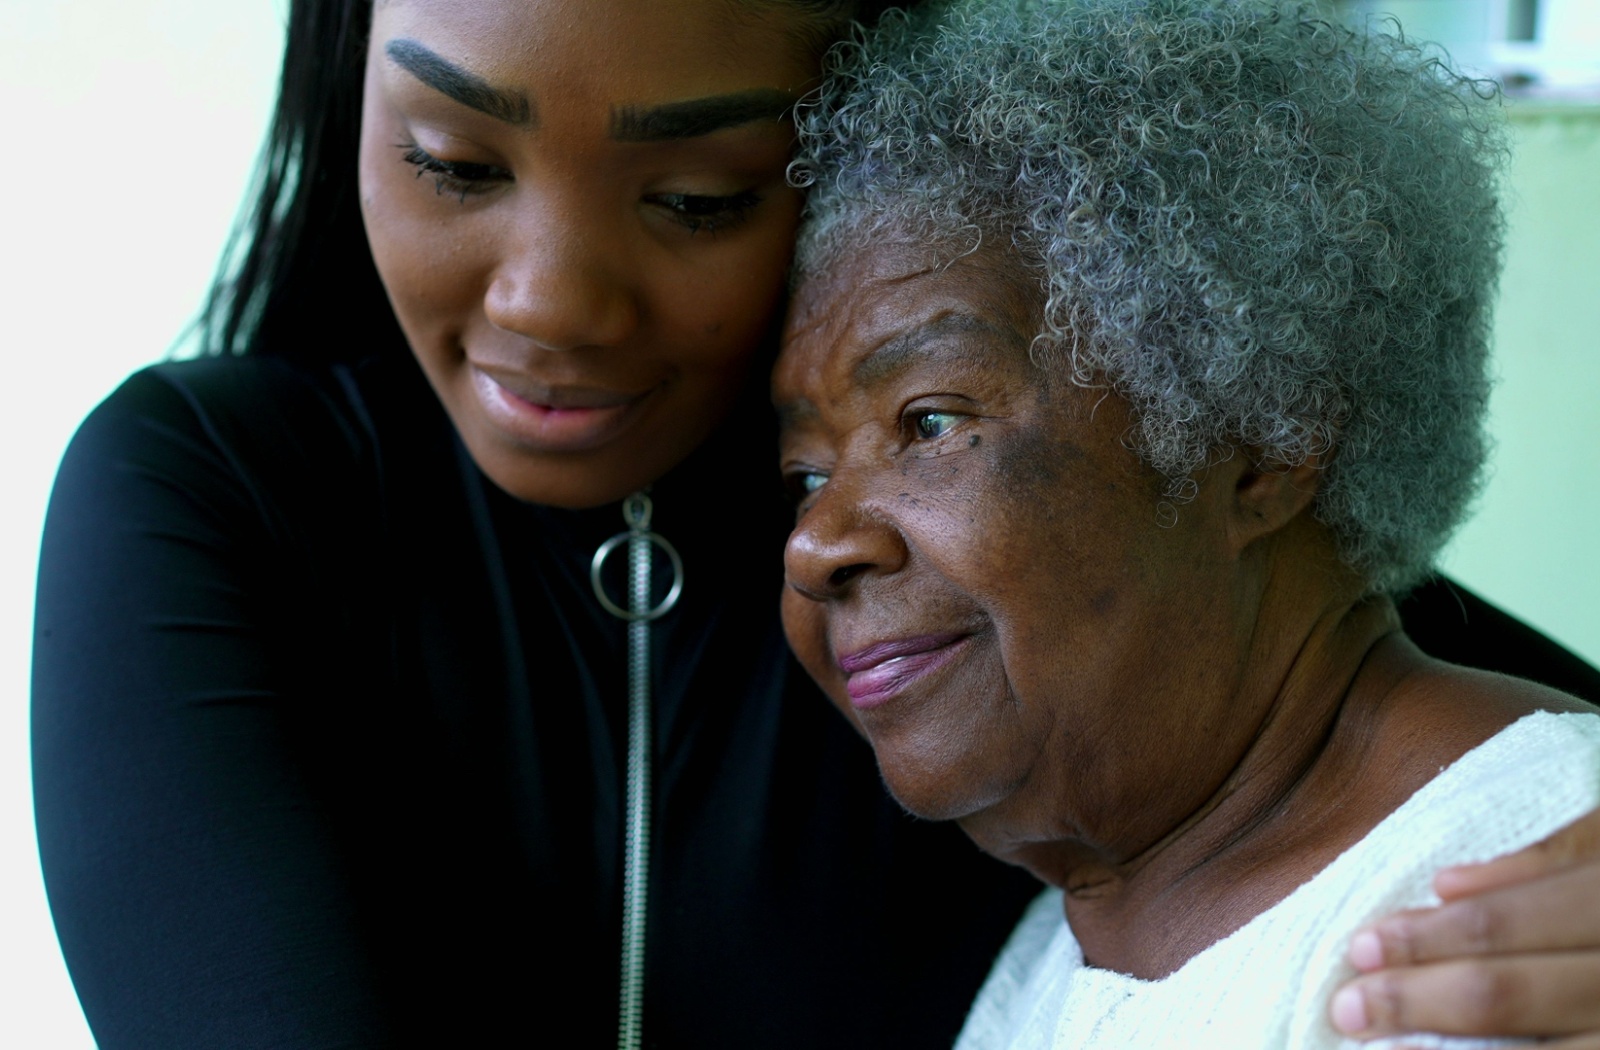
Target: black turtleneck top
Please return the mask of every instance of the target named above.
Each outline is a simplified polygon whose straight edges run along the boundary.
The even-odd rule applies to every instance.
[[[594,547],[625,527],[618,506],[574,513],[518,503],[479,474],[409,359],[317,367],[249,356],[156,366],[133,377],[84,423],[62,466],[46,526],[36,621],[33,726],[36,805],[47,889],[70,971],[101,1049],[614,1046],[618,992],[626,682],[625,628],[594,601],[587,574]],[[653,488],[654,528],[682,551],[687,581],[680,606],[653,625],[656,781],[645,1009],[646,1046],[676,1048],[948,1047],[987,968],[1037,884],[981,855],[956,828],[910,819],[883,792],[869,751],[788,658],[776,617],[780,546],[790,518],[773,477],[770,426],[754,408]],[[1408,629],[1435,655],[1539,678],[1593,699],[1600,691],[1594,670],[1466,593],[1436,583],[1404,606]]]

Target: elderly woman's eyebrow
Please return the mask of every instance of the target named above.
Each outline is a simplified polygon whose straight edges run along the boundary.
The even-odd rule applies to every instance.
[[[810,399],[803,397],[774,404],[779,423],[780,431],[792,429],[804,423],[816,421],[821,415],[820,411]]]
[[[501,121],[519,127],[531,127],[536,123],[533,108],[527,97],[518,91],[493,86],[484,79],[453,64],[419,42],[408,38],[397,38],[386,43],[385,53],[393,62],[423,83],[456,102]]]
[[[884,342],[857,361],[852,370],[852,381],[856,386],[867,387],[880,383],[914,364],[934,358],[970,359],[974,353],[970,343],[940,343],[952,336],[981,335],[1008,342],[1023,339],[1021,335],[1013,329],[971,313],[953,312],[944,314]]]
[[[795,95],[780,90],[763,88],[644,107],[620,106],[612,114],[610,135],[614,140],[626,142],[652,142],[700,137],[714,132],[763,120],[775,123],[786,118],[797,99]]]

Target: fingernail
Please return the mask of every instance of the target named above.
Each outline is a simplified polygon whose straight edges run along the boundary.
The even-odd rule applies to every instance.
[[[1335,1027],[1346,1034],[1356,1034],[1366,1030],[1369,1023],[1364,997],[1358,989],[1353,987],[1345,987],[1336,993],[1331,1003],[1331,1018]]]
[[[1381,968],[1384,961],[1382,942],[1376,933],[1370,930],[1363,930],[1352,937],[1347,950],[1347,959],[1358,971],[1367,972]]]
[[[1475,883],[1475,874],[1479,866],[1473,865],[1442,869],[1435,874],[1433,882],[1436,893],[1444,899],[1459,895],[1465,895],[1462,891],[1470,891]]]

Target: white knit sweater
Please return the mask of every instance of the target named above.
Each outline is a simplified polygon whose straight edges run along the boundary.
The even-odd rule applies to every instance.
[[[1146,1050],[1214,1047],[1229,1050],[1375,1049],[1386,1044],[1345,1041],[1328,1022],[1328,1003],[1337,985],[1355,973],[1343,960],[1348,938],[1359,925],[1394,910],[1439,903],[1431,890],[1432,875],[1440,866],[1484,860],[1531,843],[1600,805],[1600,715],[1539,713],[1525,717],[1473,750],[1428,783],[1360,841],[1282,901],[1160,980],[1148,981],[1084,965],[1081,951],[1063,917],[1061,892],[1049,890],[1030,907],[993,968],[967,1019],[956,1050]],[[1432,1036],[1410,1044],[1459,1049],[1517,1044]]]

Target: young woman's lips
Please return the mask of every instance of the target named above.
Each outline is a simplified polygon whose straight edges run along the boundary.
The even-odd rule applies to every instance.
[[[970,635],[962,633],[943,633],[896,639],[875,644],[838,656],[839,667],[847,674],[847,691],[853,706],[860,711],[882,705],[914,682],[944,666],[962,651]]]
[[[482,369],[472,368],[472,381],[479,401],[492,423],[524,446],[546,452],[578,452],[603,446],[628,428],[652,390],[637,393],[585,387],[545,387],[535,384],[517,384],[509,378],[503,383]]]

